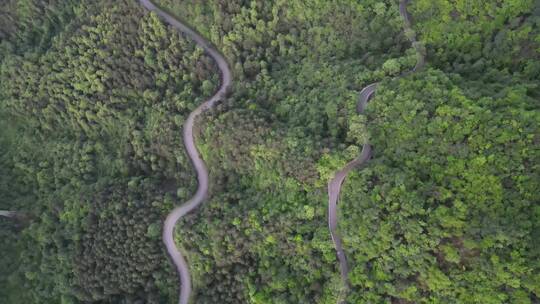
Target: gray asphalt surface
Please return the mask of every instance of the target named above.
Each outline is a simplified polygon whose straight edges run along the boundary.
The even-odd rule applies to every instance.
[[[357,158],[346,164],[344,168],[335,173],[334,177],[328,182],[328,221],[330,233],[332,238],[338,259],[341,277],[345,287],[349,288],[349,282],[348,277],[349,269],[346,256],[343,248],[342,241],[337,230],[337,207],[342,184],[349,172],[356,167],[366,163],[371,158],[372,147],[368,144],[364,144],[361,153]],[[363,113],[369,101],[372,97],[376,90],[378,83],[373,83],[363,88],[359,94],[356,110],[358,114]],[[408,30],[412,29],[410,18],[407,9],[408,0],[400,0],[399,7],[400,14],[404,22],[404,28]],[[411,35],[410,40],[418,54],[416,66],[410,71],[414,72],[424,67],[425,63],[424,55],[416,48],[416,35]],[[337,303],[342,303],[344,300],[340,298]],[[401,77],[409,74],[410,72],[406,72]]]
[[[16,212],[11,211],[7,211],[1,210],[0,212],[0,216],[7,217],[12,217],[16,215]]]
[[[349,270],[346,257],[343,250],[341,238],[337,232],[337,207],[341,186],[345,178],[352,169],[367,162],[371,156],[371,146],[368,144],[364,144],[361,153],[357,158],[346,164],[344,168],[335,173],[334,177],[328,182],[328,195],[329,199],[328,204],[328,221],[330,232],[336,251],[340,267],[340,271],[343,282],[348,286],[348,274]],[[376,89],[378,83],[374,83],[365,87],[359,94],[359,98],[357,104],[357,112],[361,115]]]
[[[156,6],[150,0],[140,0],[140,3],[147,9],[154,12],[171,25],[195,41],[208,55],[214,59],[217,64],[221,74],[221,84],[217,92],[211,97],[191,112],[184,124],[183,129],[183,140],[188,155],[197,173],[198,187],[194,196],[189,200],[169,213],[165,221],[163,228],[163,241],[172,260],[175,265],[180,277],[180,287],[179,304],[188,304],[191,291],[191,279],[188,265],[185,259],[179,251],[174,241],[174,227],[179,219],[196,208],[206,199],[208,191],[208,171],[196,148],[193,136],[193,130],[195,119],[202,113],[211,108],[218,102],[224,98],[232,82],[232,74],[225,58],[205,39],[193,30]]]

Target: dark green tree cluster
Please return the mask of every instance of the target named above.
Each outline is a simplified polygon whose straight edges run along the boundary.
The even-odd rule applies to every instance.
[[[168,288],[176,283],[174,268],[164,268],[166,258],[160,246],[162,219],[159,212],[150,211],[172,206],[173,195],[161,193],[154,181],[140,177],[130,181],[127,185],[109,184],[82,201],[82,206],[90,206],[87,214],[82,221],[85,233],[81,237],[81,244],[76,253],[78,261],[74,266],[75,281],[73,285],[78,299],[88,301],[108,299],[112,302],[142,300],[146,303],[162,303],[167,301]],[[65,218],[74,214],[66,213]]]
[[[2,0],[0,7],[0,54],[3,57],[11,53],[21,54],[28,51],[39,50],[43,51],[50,47],[52,41],[55,36],[62,33],[68,34],[80,24],[83,19],[82,16],[86,13],[95,9],[91,1],[69,0],[45,0],[41,1],[29,0]]]
[[[414,26],[429,51],[431,61],[438,66],[448,71],[470,74],[475,74],[477,78],[484,78],[485,73],[505,70],[521,73],[523,77],[532,78],[540,76],[540,64],[538,55],[540,46],[540,6],[538,1],[528,0],[493,1],[471,0],[460,0],[456,1],[442,0],[419,0],[411,1],[410,10],[415,16]]]
[[[147,13],[136,3],[126,1],[111,3],[106,2],[86,3],[89,9],[68,25],[44,48],[17,49],[3,58],[0,73],[0,85],[2,128],[0,139],[2,143],[0,205],[3,209],[30,212],[32,219],[12,244],[6,241],[2,250],[19,255],[20,259],[11,261],[16,267],[6,267],[1,276],[8,289],[2,292],[14,303],[136,302],[155,303],[167,302],[176,296],[177,280],[161,244],[161,224],[164,216],[177,202],[185,199],[195,184],[194,177],[183,148],[181,135],[183,122],[188,113],[215,90],[218,74],[213,62],[194,43],[160,21],[156,15]],[[27,1],[31,7],[52,7],[39,2]],[[7,253],[2,262],[8,263],[13,255]],[[22,26],[18,31],[26,33],[33,30]],[[25,296],[17,297],[23,287],[27,289]],[[18,39],[7,36],[7,43]],[[181,184],[183,191],[176,191]]]

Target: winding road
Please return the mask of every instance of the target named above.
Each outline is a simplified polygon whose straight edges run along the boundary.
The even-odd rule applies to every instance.
[[[193,30],[156,6],[150,0],[140,0],[140,3],[147,9],[154,12],[168,23],[195,41],[208,55],[214,59],[217,64],[221,74],[221,85],[215,94],[196,108],[188,117],[183,126],[183,140],[188,155],[197,173],[198,185],[195,195],[189,200],[169,213],[165,221],[163,228],[163,241],[166,247],[167,251],[176,267],[180,278],[180,287],[179,304],[187,304],[191,293],[191,280],[188,266],[186,260],[179,251],[174,240],[174,227],[179,219],[196,208],[206,199],[208,191],[208,182],[209,178],[208,171],[196,148],[193,135],[193,130],[195,119],[203,112],[213,107],[216,103],[225,98],[226,94],[232,83],[232,74],[225,58],[205,39]]]
[[[337,207],[342,184],[350,171],[356,167],[364,164],[370,159],[372,151],[371,145],[367,143],[362,146],[361,154],[355,159],[346,164],[345,167],[335,173],[334,177],[328,182],[328,223],[330,232],[334,245],[339,264],[341,277],[344,285],[347,289],[349,286],[348,274],[349,270],[346,256],[343,247],[341,238],[337,230]],[[358,114],[362,114],[376,90],[378,83],[372,83],[362,89],[359,95],[356,109]],[[407,0],[400,0],[399,7],[400,14],[404,21],[404,27],[406,31],[411,29],[411,24],[410,17],[407,11],[406,7],[409,1]],[[416,43],[417,41],[413,31],[413,35],[409,38],[417,52],[417,63],[411,72],[414,72],[424,67],[425,63],[425,59],[423,53],[418,49]],[[340,297],[337,302],[341,304],[344,300]],[[407,72],[400,77],[407,75]]]
[[[328,195],[329,199],[328,204],[328,221],[330,233],[333,241],[340,266],[340,271],[342,279],[346,286],[348,286],[348,273],[349,269],[347,264],[347,260],[343,250],[341,238],[337,232],[337,205],[342,184],[345,178],[352,169],[367,162],[371,156],[371,146],[368,144],[364,144],[360,155],[355,159],[346,164],[344,168],[335,173],[334,177],[328,182]],[[365,87],[360,93],[357,105],[357,111],[360,115],[366,107],[368,102],[373,95],[378,84],[378,82]]]

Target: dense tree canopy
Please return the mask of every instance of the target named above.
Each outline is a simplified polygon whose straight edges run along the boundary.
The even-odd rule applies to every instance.
[[[517,88],[510,88],[504,96],[496,97],[470,98],[457,85],[462,79],[456,75],[449,76],[437,70],[430,70],[408,78],[387,82],[380,87],[368,110],[370,141],[376,148],[376,157],[370,166],[352,178],[344,192],[344,204],[355,208],[343,208],[342,230],[346,236],[344,242],[354,260],[351,280],[354,286],[350,302],[376,302],[398,298],[414,302],[505,303],[526,303],[532,294],[538,294],[539,274],[537,236],[539,209],[535,202],[535,190],[538,186],[540,153],[534,148],[540,120],[539,111],[531,109],[530,104],[533,100]]]
[[[196,121],[196,144],[210,171],[210,197],[199,209],[180,220],[175,238],[190,266],[196,303],[336,303],[342,288],[336,256],[327,226],[327,183],[337,169],[358,155],[362,145],[369,142],[375,148],[371,162],[348,176],[341,193],[339,229],[351,268],[348,303],[538,303],[540,299],[540,195],[540,153],[538,1],[411,1],[409,6],[418,43],[411,46],[395,1],[331,1],[159,0],[159,4],[206,36],[226,57],[235,77],[229,97]],[[21,223],[0,218],[0,298],[12,303],[175,303],[178,279],[161,243],[162,222],[168,212],[191,197],[197,182],[182,143],[182,124],[189,113],[216,90],[220,77],[214,62],[190,40],[133,1],[4,0],[0,10],[0,210],[26,211],[30,219]],[[381,82],[364,115],[356,114],[357,92],[374,81]],[[397,78],[414,67],[418,51],[426,52],[428,65],[424,71]]]
[[[15,53],[3,59],[2,67],[2,116],[6,125],[14,124],[2,134],[2,140],[11,143],[1,147],[7,151],[3,158],[2,192],[8,195],[2,206],[31,211],[36,217],[22,233],[21,246],[34,249],[21,251],[22,259],[19,273],[12,273],[13,279],[22,275],[32,288],[29,296],[36,302],[81,301],[112,301],[144,299],[148,302],[159,303],[175,295],[175,276],[160,245],[161,218],[176,200],[184,199],[187,194],[177,194],[177,184],[189,189],[194,185],[193,176],[181,143],[181,126],[186,115],[206,96],[210,95],[217,82],[217,74],[213,62],[190,41],[165,26],[155,15],[146,13],[134,3],[122,2],[114,4],[97,3],[92,5],[97,12],[93,15],[91,10],[80,18],[81,24],[74,33],[59,36],[46,51],[28,52],[23,57]],[[28,303],[28,299],[21,298],[20,303]]]

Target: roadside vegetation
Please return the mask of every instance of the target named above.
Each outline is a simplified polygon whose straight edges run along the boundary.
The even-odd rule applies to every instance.
[[[161,0],[157,3],[193,26],[225,55],[235,75],[230,97],[198,121],[197,145],[210,170],[210,197],[202,206],[179,222],[176,238],[192,269],[195,303],[335,303],[341,288],[338,265],[328,229],[326,186],[333,173],[358,154],[363,143],[374,145],[374,156],[365,169],[350,174],[341,191],[339,228],[351,269],[348,303],[538,303],[540,299],[540,178],[539,3],[528,0],[502,1],[411,1],[409,8],[419,44],[411,48],[395,1],[229,1]],[[161,243],[161,225],[167,212],[191,196],[197,182],[182,145],[182,125],[189,112],[213,93],[220,79],[213,61],[190,41],[141,8],[136,1],[7,1],[0,9],[0,210],[24,211],[30,218],[23,225],[0,217],[0,298],[16,303],[175,303],[178,279]],[[357,91],[375,81],[382,81],[364,116],[356,114]],[[400,79],[393,78],[416,65],[416,49],[427,52],[426,70]]]
[[[1,289],[11,303],[110,302],[142,300],[149,303],[171,302],[176,295],[176,277],[168,262],[161,240],[162,217],[195,186],[194,176],[182,146],[181,127],[185,118],[216,86],[218,77],[214,63],[190,41],[167,28],[156,16],[148,14],[136,3],[125,1],[113,4],[88,2],[73,4],[73,9],[84,7],[72,21],[67,21],[64,28],[35,30],[37,36],[29,41],[25,38],[9,40],[16,46],[28,44],[25,54],[10,53],[3,58],[1,67],[2,165],[0,209],[13,209],[32,213],[33,221],[15,236],[18,240],[16,247],[5,250],[19,250],[19,266],[3,274],[15,289]],[[51,41],[45,49],[31,49],[35,39]],[[51,13],[56,9],[50,4],[42,12]],[[19,10],[25,9],[24,3],[12,4]],[[36,2],[28,9],[37,9],[41,4]],[[28,291],[21,292],[24,285]]]

